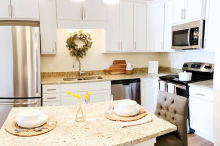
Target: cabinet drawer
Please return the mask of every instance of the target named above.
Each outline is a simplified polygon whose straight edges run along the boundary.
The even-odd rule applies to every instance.
[[[43,101],[49,102],[50,101],[60,101],[60,94],[43,94]]]
[[[43,93],[59,93],[60,91],[60,85],[43,85]]]
[[[189,92],[190,96],[195,97],[209,101],[213,101],[213,91],[212,90],[208,90],[200,88],[194,88],[190,87]]]
[[[74,92],[91,91],[108,90],[111,90],[111,82],[109,81],[105,82],[100,82],[84,83],[68,84],[62,84],[61,87],[61,91],[62,93],[66,93],[68,91]]]
[[[57,101],[53,102],[43,102],[43,106],[45,106],[50,105],[48,106],[52,105],[51,106],[55,103],[55,106],[60,106],[60,101]]]

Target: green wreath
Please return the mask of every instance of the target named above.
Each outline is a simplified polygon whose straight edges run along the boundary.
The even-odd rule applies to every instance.
[[[70,52],[71,57],[72,56],[76,56],[78,58],[84,58],[82,57],[86,56],[86,51],[88,51],[89,47],[90,49],[93,43],[91,37],[92,36],[88,33],[84,33],[83,30],[81,30],[77,32],[74,32],[74,34],[68,38],[67,38],[66,42],[66,46]],[[80,49],[78,46],[75,42],[76,39],[78,39],[86,43],[84,44],[86,45],[83,45]]]

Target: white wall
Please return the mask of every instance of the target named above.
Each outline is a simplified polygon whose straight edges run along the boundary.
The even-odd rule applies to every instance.
[[[161,56],[159,61],[161,66],[165,66],[174,68],[178,68],[181,69],[184,62],[202,62],[211,63],[215,63],[215,53],[211,52],[205,52],[202,50],[188,50],[186,51],[181,51],[169,53],[161,53]]]
[[[160,58],[160,53],[129,53],[123,54],[125,53],[111,54],[102,54],[101,51],[104,48],[105,44],[105,30],[95,29],[97,30],[94,29],[90,30],[88,29],[83,31],[90,33],[94,43],[93,44],[92,48],[87,51],[87,55],[84,58],[80,59],[81,61],[82,70],[88,71],[89,70],[103,70],[104,68],[104,62],[109,62],[110,66],[114,60],[125,60],[128,62],[126,63],[131,63],[135,64],[135,67],[147,67],[146,62],[147,61],[158,61]],[[78,71],[78,62],[76,63],[76,67],[72,68],[73,63],[75,59],[75,57],[70,56],[69,51],[66,47],[66,39],[71,35],[69,34],[79,30],[71,30],[59,29],[58,32],[58,54],[56,55],[41,55],[41,71],[44,72],[63,72],[74,71]],[[49,70],[48,67],[49,64],[52,64],[53,68],[52,70]]]

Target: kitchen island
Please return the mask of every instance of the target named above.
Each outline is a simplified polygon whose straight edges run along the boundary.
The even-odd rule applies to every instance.
[[[59,106],[55,107],[56,111],[57,127],[53,130],[49,132],[42,135],[30,137],[20,137],[12,135],[5,131],[4,126],[7,121],[13,118],[18,116],[19,111],[26,109],[24,108],[13,108],[9,115],[0,132],[0,145],[7,146],[22,146],[26,145],[43,146],[54,146],[58,145],[63,146],[104,146],[102,145],[127,146],[133,145],[142,146],[153,146],[156,141],[156,137],[175,131],[177,128],[176,126],[160,118],[149,112],[147,116],[152,117],[153,121],[145,124],[130,127],[122,128],[120,126],[117,122],[106,119],[104,115],[105,103],[94,103],[85,105],[86,118],[89,119],[88,121],[81,123],[74,122],[76,111],[76,106]],[[45,111],[45,107],[40,107],[36,108],[43,112]],[[114,101],[114,105],[117,104],[118,101]]]

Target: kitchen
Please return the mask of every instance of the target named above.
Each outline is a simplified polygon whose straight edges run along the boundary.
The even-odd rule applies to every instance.
[[[190,72],[195,76],[203,78],[194,82],[187,83],[186,95],[181,96],[189,98],[189,113],[187,126],[195,131],[188,132],[188,145],[218,144],[214,123],[215,116],[213,108],[214,100],[213,79],[216,74],[216,56],[218,48],[216,35],[219,31],[218,20],[216,20],[219,3],[217,0],[163,0],[153,1],[131,0],[111,1],[105,0],[86,0],[80,3],[73,0],[21,0],[17,2],[13,0],[2,0],[0,4],[0,33],[1,43],[0,64],[1,68],[0,77],[1,81],[0,88],[0,106],[2,117],[0,121],[2,128],[0,132],[1,137],[0,142],[6,145],[15,145],[19,143],[25,145],[25,141],[30,144],[38,138],[41,142],[57,133],[64,133],[66,144],[56,139],[57,145],[86,145],[87,141],[83,144],[80,133],[63,132],[63,130],[79,128],[74,121],[77,101],[66,92],[75,93],[83,97],[88,91],[92,92],[88,100],[89,106],[84,108],[96,110],[100,112],[86,112],[86,119],[97,119],[85,122],[92,125],[102,122],[104,127],[108,123],[115,129],[120,128],[115,124],[110,122],[103,116],[104,110],[105,96],[113,94],[113,100],[128,99],[135,100],[149,111],[149,116],[154,120],[145,124],[130,127],[134,134],[143,132],[142,128],[149,128],[150,125],[159,131],[164,128],[166,130],[159,134],[154,133],[150,140],[148,129],[140,141],[146,141],[150,144],[155,143],[157,137],[175,131],[175,127],[163,121],[167,126],[166,128],[158,126],[158,130],[154,125],[158,119],[153,116],[156,110],[158,91],[168,91],[168,84],[173,81],[165,79],[165,88],[162,89],[162,76],[171,75],[177,75],[183,71]],[[9,133],[3,128],[12,117],[18,117],[19,113],[24,108],[12,108],[14,103],[21,107],[22,99],[24,104],[36,104],[43,107],[31,107],[42,110],[51,105],[57,105],[55,117],[58,123],[56,128],[48,133],[37,136],[27,137],[20,143],[22,137],[14,136]],[[101,131],[99,137],[103,135],[110,137],[110,141],[103,140],[102,144],[96,142],[92,145],[117,145],[125,143],[129,145],[138,144],[138,136],[131,139],[117,140],[107,132]],[[36,49],[36,53],[24,55],[25,49],[17,43],[18,52],[13,51],[15,43],[20,41],[27,44],[27,50],[30,43]],[[72,43],[84,49],[78,61],[73,45],[68,45],[68,38],[73,38]],[[34,28],[29,32],[34,34],[30,38],[24,34],[22,25]],[[120,137],[124,137],[128,129],[123,128]],[[181,28],[174,30],[175,26],[186,27],[183,32]],[[100,102],[100,109],[94,109],[94,104],[98,107]],[[80,135],[74,140],[73,134]],[[191,68],[192,64],[201,68]],[[15,143],[10,143],[10,139],[14,139]],[[204,71],[205,66],[211,68]],[[188,36],[193,40],[189,43]],[[30,28],[26,28],[26,35],[28,32]],[[132,90],[133,95],[127,95]],[[87,136],[92,134],[85,131]],[[175,44],[175,40],[182,40]],[[173,90],[173,94],[180,94]],[[116,1],[113,5],[108,3]],[[195,24],[198,29],[194,31]],[[26,97],[36,98],[30,100]],[[197,40],[198,45],[193,44]],[[62,111],[66,112],[62,117]],[[203,112],[203,118],[199,117]],[[42,146],[49,143],[41,143]],[[15,64],[21,65],[16,68]],[[197,39],[191,37],[196,35]],[[27,85],[29,89],[25,92]],[[25,64],[25,60],[30,63]],[[36,145],[41,144],[37,141]],[[80,35],[84,37],[79,39]],[[124,62],[119,64],[116,62]]]

